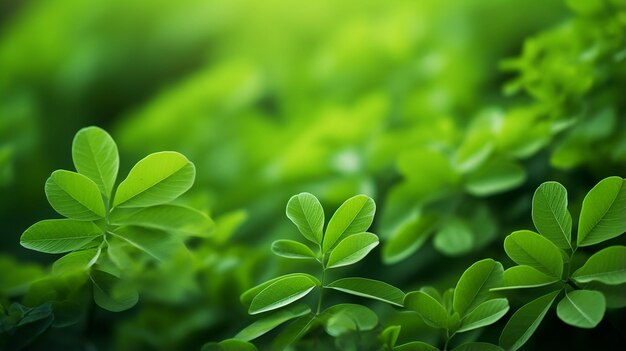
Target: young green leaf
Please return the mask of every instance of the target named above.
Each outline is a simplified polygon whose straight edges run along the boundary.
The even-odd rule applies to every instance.
[[[56,275],[63,274],[68,274],[78,272],[86,272],[96,261],[99,257],[101,252],[101,248],[90,249],[72,252],[57,260],[52,267],[52,273]]]
[[[279,351],[286,349],[290,345],[301,339],[308,331],[319,323],[319,321],[316,315],[311,313],[297,319],[281,331],[274,339],[271,349]]]
[[[36,223],[27,229],[21,236],[20,242],[23,247],[34,250],[47,253],[62,253],[77,250],[82,248],[90,242],[103,234],[102,229],[97,226],[93,223],[68,219],[54,219],[50,220],[44,220]]]
[[[499,285],[502,279],[503,273],[503,267],[500,263],[491,259],[484,259],[473,264],[464,272],[458,282],[454,291],[453,305],[454,311],[458,312],[460,316],[463,316],[473,308],[483,302],[488,294],[490,289]]]
[[[439,351],[439,349],[429,344],[423,342],[415,341],[411,342],[394,347],[393,351]]]
[[[477,196],[488,196],[506,191],[516,187],[524,182],[526,178],[525,170],[517,163],[513,161],[504,159],[494,159],[487,162],[477,169],[468,175],[465,186],[467,191],[471,194]]]
[[[315,253],[306,245],[296,241],[290,240],[277,240],[272,243],[271,251],[275,254],[279,256],[288,258],[297,259],[315,259],[316,257]]]
[[[405,294],[399,289],[387,283],[375,280],[363,278],[345,278],[334,281],[326,287],[332,289],[354,295],[379,300],[393,305],[402,306]]]
[[[590,257],[583,266],[572,274],[572,278],[579,283],[584,283],[592,281],[598,281],[610,285],[618,285],[626,282],[626,246],[611,246],[599,251]]]
[[[339,304],[326,309],[322,314],[321,320],[325,325],[326,330],[330,336],[338,336],[355,331],[366,331],[374,329],[378,324],[378,317],[372,310],[362,305],[350,304]]]
[[[142,252],[159,261],[164,261],[173,256],[178,250],[184,249],[184,245],[180,239],[172,235],[162,231],[146,228],[129,226],[125,226],[114,229],[108,233],[128,243]]]
[[[626,232],[626,196],[626,189],[625,180],[620,177],[609,177],[599,182],[588,194],[583,201],[579,222],[577,242],[579,246],[586,246],[593,245],[620,235]]]
[[[334,268],[353,264],[364,258],[367,254],[379,244],[378,238],[375,234],[369,233],[360,233],[351,235],[341,240],[331,252],[328,259],[327,268]]]
[[[105,131],[97,127],[92,126],[79,130],[74,138],[72,146],[72,156],[74,164],[78,172],[92,180],[98,187],[100,191],[107,199],[111,197],[111,193],[116,180],[119,166],[119,158],[117,146],[109,134]]]
[[[245,305],[249,307],[253,299],[262,291],[266,288],[279,280],[286,278],[292,277],[296,276],[305,277],[309,279],[314,282],[317,286],[321,285],[320,281],[312,275],[301,273],[293,273],[274,278],[251,288],[240,295],[240,301]]]
[[[313,195],[309,193],[301,193],[291,197],[287,205],[286,212],[287,216],[298,228],[300,232],[305,238],[318,245],[322,243],[324,219],[324,212],[322,206],[317,198]]]
[[[48,200],[52,207],[60,214],[66,217],[79,220],[88,221],[100,219],[105,217],[105,207],[99,190],[96,184],[84,175],[64,170],[58,170],[53,172],[46,182],[45,187],[45,192]]]
[[[252,344],[248,342],[243,340],[233,339],[222,340],[220,343],[212,342],[207,343],[202,346],[201,351],[257,351],[257,348]]]
[[[432,297],[437,301],[442,304],[443,304],[443,299],[440,293],[433,287],[429,286],[424,286],[426,287],[422,287],[419,291],[421,291],[427,294]]]
[[[208,237],[210,232],[215,227],[213,221],[204,213],[189,207],[171,204],[165,204],[139,209],[124,209],[118,208],[113,210],[109,217],[110,224],[117,225],[132,225],[178,233],[185,235],[204,237]]]
[[[261,291],[253,298],[248,312],[251,314],[257,314],[276,309],[287,305],[305,296],[317,286],[316,282],[303,275],[295,275],[297,276],[286,277],[274,282]]]
[[[500,346],[507,350],[514,351],[523,346],[533,334],[543,319],[560,291],[551,292],[532,301],[522,307],[514,313],[505,326],[500,337]]]
[[[432,215],[421,215],[402,224],[400,228],[395,232],[393,236],[388,239],[383,249],[383,261],[387,264],[392,264],[403,260],[419,249],[433,233],[437,227],[439,222],[436,216]]]
[[[575,291],[566,292],[564,297],[557,306],[557,315],[562,321],[570,325],[581,328],[595,328],[600,322],[604,315],[606,307],[606,301],[602,292],[587,290],[573,290]]]
[[[329,221],[323,240],[323,252],[329,252],[338,240],[347,235],[365,232],[370,226],[373,220],[376,207],[373,199],[363,195],[357,195],[345,201],[337,210]]]
[[[445,308],[436,299],[422,291],[416,291],[406,294],[404,301],[404,307],[418,313],[425,323],[435,328],[440,328],[444,329],[448,327],[448,314]]]
[[[96,269],[95,268],[90,274],[90,277],[93,284],[93,293],[94,301],[102,308],[114,312],[120,312],[132,308],[138,301],[138,295],[137,291],[124,282],[119,278],[110,273]]]
[[[566,189],[560,184],[556,182],[545,182],[538,187],[534,194],[532,202],[532,218],[535,225],[540,234],[552,241],[556,246],[562,249],[572,249],[571,242],[572,218],[567,208],[568,202]]]
[[[385,345],[392,349],[396,344],[401,330],[401,326],[399,325],[393,325],[395,326],[390,326],[386,328],[382,331],[380,335],[380,339],[384,345]]]
[[[458,219],[454,219],[444,224],[436,234],[433,241],[434,248],[448,256],[456,256],[464,254],[468,252],[473,248],[474,242],[474,236],[470,227],[462,221]]]
[[[505,238],[504,247],[507,254],[512,260],[521,265],[528,265],[535,268],[544,273],[560,279],[563,271],[563,256],[557,247],[548,239],[536,233],[526,230],[523,230],[514,232]]]
[[[560,280],[558,277],[550,276],[530,266],[524,265],[510,267],[504,271],[502,284],[499,286],[491,289],[492,291],[513,289],[538,287],[548,285],[556,282]]]
[[[496,345],[488,343],[482,342],[469,342],[461,345],[451,350],[454,351],[504,351],[504,349]]]
[[[497,321],[507,313],[509,309],[508,301],[504,298],[496,298],[484,302],[479,305],[464,317],[461,321],[461,326],[456,332],[463,332],[483,327],[494,323]]]
[[[176,152],[166,151],[151,154],[138,162],[131,170],[128,176],[119,186],[115,195],[113,207],[144,207],[158,205],[172,201],[184,193],[192,186],[195,176],[195,167],[186,157]]]
[[[286,307],[285,309],[279,310],[264,318],[256,321],[239,332],[234,338],[249,341],[261,336],[282,324],[288,321],[305,315],[311,312],[310,308],[306,305],[302,304],[297,304],[295,305]]]

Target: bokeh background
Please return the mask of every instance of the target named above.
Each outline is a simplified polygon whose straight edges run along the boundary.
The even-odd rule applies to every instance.
[[[197,166],[197,181],[184,200],[210,213],[218,227],[210,239],[187,243],[192,254],[135,275],[142,294],[138,306],[117,315],[87,305],[79,324],[48,331],[30,347],[51,349],[182,350],[230,337],[250,321],[237,296],[250,286],[281,273],[307,268],[271,256],[268,245],[277,238],[298,238],[283,211],[292,194],[305,190],[319,197],[329,214],[353,194],[366,193],[377,201],[378,213],[372,231],[384,238],[381,247],[350,273],[387,280],[406,291],[430,284],[441,289],[453,286],[462,271],[476,260],[490,256],[506,264],[501,240],[514,229],[531,228],[530,202],[534,189],[545,180],[558,180],[566,186],[575,219],[585,192],[607,175],[626,176],[626,2],[619,0],[507,0],[357,1],[219,0],[159,1],[78,0],[34,1],[2,0],[0,8],[0,302],[28,301],[29,285],[46,274],[55,257],[26,250],[19,245],[20,234],[39,219],[58,217],[47,203],[42,185],[55,168],[72,169],[71,140],[78,129],[92,124],[106,128],[117,141],[121,156],[120,180],[147,153],[170,149],[184,153]],[[527,349],[584,349],[600,338],[610,346],[623,345],[625,317],[617,311],[611,311],[595,330],[578,330],[565,326],[551,312]],[[435,341],[436,334],[415,317],[374,303],[384,325],[403,323],[402,339]],[[419,220],[431,212],[444,217],[446,225],[428,229]],[[531,299],[526,292],[511,297],[513,307]],[[499,327],[481,336],[485,340],[497,340]]]

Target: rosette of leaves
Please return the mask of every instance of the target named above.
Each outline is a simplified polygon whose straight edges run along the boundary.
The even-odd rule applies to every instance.
[[[373,330],[378,324],[378,316],[366,306],[350,303],[324,306],[323,295],[328,290],[335,290],[349,294],[381,301],[396,306],[402,306],[405,294],[398,288],[381,281],[359,277],[341,278],[328,283],[329,271],[357,263],[380,243],[376,234],[366,232],[373,220],[376,208],[374,200],[364,195],[357,195],[347,200],[338,208],[324,229],[325,218],[323,207],[314,195],[307,193],[301,193],[292,197],[288,202],[286,212],[288,218],[295,224],[302,235],[308,242],[289,240],[277,240],[272,245],[272,252],[279,256],[291,259],[316,261],[320,270],[319,277],[303,273],[292,273],[272,279],[248,290],[241,295],[241,302],[248,307],[248,312],[253,315],[261,314],[265,316],[238,333],[234,338],[243,341],[253,340],[286,323],[291,322],[277,334],[272,344],[272,350],[281,350],[296,342],[315,329],[322,328],[337,341],[354,333]],[[298,302],[314,290],[318,292],[317,301],[310,304]]]
[[[425,287],[420,290],[407,293],[404,300],[404,307],[417,313],[427,325],[444,331],[443,350],[448,350],[454,335],[478,329],[495,323],[507,313],[509,306],[507,299],[494,297],[490,290],[500,285],[503,274],[503,268],[500,263],[491,259],[484,259],[473,264],[462,274],[455,288],[448,289],[443,294],[431,287]],[[397,332],[389,329],[382,334],[388,349],[396,351],[410,351],[414,350],[435,351],[440,349],[422,341],[416,341],[396,346],[397,336],[400,331],[398,326]],[[501,350],[500,346],[482,342],[466,342],[451,349],[456,351],[469,350]]]
[[[62,170],[55,170],[45,183],[45,192],[48,200],[55,211],[67,218],[42,220],[29,227],[21,236],[21,245],[32,250],[53,254],[66,254],[53,264],[51,276],[33,285],[25,297],[32,302],[41,302],[42,297],[62,299],[58,287],[79,286],[86,281],[90,283],[94,301],[102,308],[112,311],[121,311],[133,307],[138,301],[138,293],[133,283],[124,279],[123,272],[129,271],[139,262],[165,261],[178,250],[185,250],[183,239],[186,235],[206,236],[214,224],[207,215],[191,208],[170,203],[191,188],[195,177],[195,167],[187,158],[179,153],[170,151],[153,153],[141,160],[132,168],[127,177],[116,187],[119,163],[117,146],[109,134],[97,127],[87,127],[77,132],[72,145],[72,159],[77,172]]]
[[[564,323],[581,328],[593,328],[601,322],[607,307],[626,307],[626,246],[617,245],[605,247],[589,256],[579,251],[618,237],[626,231],[626,182],[623,178],[613,176],[601,181],[587,193],[583,201],[578,223],[577,238],[572,239],[572,219],[567,207],[568,203],[566,188],[556,182],[545,182],[538,187],[532,200],[532,218],[538,233],[527,230],[517,231],[507,236],[504,242],[504,248],[508,256],[518,265],[507,269],[503,275],[503,285],[496,290],[535,288],[542,287],[550,292],[528,303],[515,312],[505,327],[500,338],[500,345],[508,350],[517,350],[531,337],[555,301],[559,301],[556,308],[557,315]]]

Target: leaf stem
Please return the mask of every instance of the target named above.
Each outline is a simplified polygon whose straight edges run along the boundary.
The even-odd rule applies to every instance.
[[[324,258],[322,256],[322,271],[320,291],[318,301],[316,313],[316,315],[319,315],[321,311],[323,296],[325,280],[326,270],[325,266],[323,262]]]

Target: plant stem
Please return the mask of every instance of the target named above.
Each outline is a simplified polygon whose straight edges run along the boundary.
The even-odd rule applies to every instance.
[[[446,337],[444,345],[443,351],[447,351],[449,340],[450,342],[450,338],[449,329],[446,329]]]
[[[322,270],[321,283],[320,290],[317,307],[316,315],[319,315],[321,310],[323,297],[324,288],[325,280],[325,274],[326,270],[325,266],[323,262],[323,257],[322,259]]]

